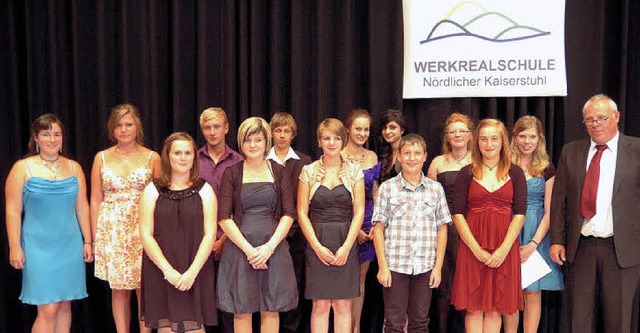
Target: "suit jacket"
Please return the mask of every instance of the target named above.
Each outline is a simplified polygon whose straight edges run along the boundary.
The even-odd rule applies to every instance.
[[[294,203],[297,202],[297,191],[299,179],[298,178],[304,166],[313,163],[310,157],[296,150],[293,151],[301,158],[299,160],[293,159],[289,159],[285,164],[285,176],[289,178],[293,190],[292,190],[294,197]]]
[[[620,132],[612,197],[613,230],[615,247],[618,264],[623,268],[640,264],[640,138],[625,136]],[[552,193],[550,224],[550,239],[552,244],[560,244],[566,247],[567,260],[572,263],[575,257],[584,219],[580,213],[580,199],[586,174],[586,164],[590,142],[589,137],[566,144],[562,151]]]
[[[285,177],[288,177],[290,180],[292,191],[294,206],[297,206],[297,191],[299,182],[298,178],[304,166],[313,163],[310,157],[296,150],[293,151],[301,158],[299,160],[293,159],[287,160],[284,167],[285,171]],[[297,222],[297,215],[295,215],[293,223],[288,234],[290,237],[297,230],[300,228]]]

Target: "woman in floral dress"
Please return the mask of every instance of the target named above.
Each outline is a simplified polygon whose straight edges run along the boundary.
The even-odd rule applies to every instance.
[[[112,310],[117,332],[129,332],[131,314],[130,305],[131,290],[136,290],[139,296],[141,276],[142,245],[138,229],[138,202],[143,189],[159,171],[160,158],[158,154],[143,146],[143,132],[138,110],[132,104],[122,104],[113,108],[108,123],[109,138],[115,145],[95,155],[91,176],[91,220],[95,243],[95,276],[108,282],[112,292]],[[141,325],[141,332],[151,332]]]

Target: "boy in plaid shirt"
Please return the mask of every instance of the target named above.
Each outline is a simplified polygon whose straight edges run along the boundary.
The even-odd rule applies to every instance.
[[[428,315],[431,299],[431,289],[439,287],[447,237],[447,224],[452,223],[443,188],[439,183],[427,178],[421,171],[427,157],[425,140],[417,134],[410,134],[400,139],[398,159],[403,170],[399,175],[384,182],[380,186],[373,214],[373,240],[379,267],[378,280],[384,288],[383,292],[385,313],[385,332],[403,332],[407,322],[407,332],[427,332],[429,321]]]

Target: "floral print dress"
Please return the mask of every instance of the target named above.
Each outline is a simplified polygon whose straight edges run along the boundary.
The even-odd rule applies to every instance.
[[[111,289],[130,290],[140,288],[142,255],[143,249],[138,227],[138,202],[142,192],[151,179],[153,174],[150,163],[152,151],[146,165],[140,166],[124,177],[119,175],[109,168],[105,162],[104,155],[101,151],[102,163],[101,173],[103,188],[103,199],[99,211],[94,249],[95,253],[95,276],[109,282]]]

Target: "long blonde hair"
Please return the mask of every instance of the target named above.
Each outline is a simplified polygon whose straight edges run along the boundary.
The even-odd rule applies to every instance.
[[[474,143],[471,156],[472,161],[470,171],[476,179],[483,179],[483,166],[482,155],[479,148],[479,136],[482,129],[486,127],[495,127],[499,130],[502,143],[496,176],[497,176],[498,180],[503,180],[507,179],[511,164],[511,152],[509,146],[509,141],[506,128],[500,120],[494,119],[483,119],[478,124],[473,134],[473,141]]]
[[[546,151],[546,141],[541,123],[537,117],[526,115],[518,119],[513,128],[512,135],[512,140],[510,145],[511,151],[511,159],[513,163],[520,166],[524,169],[526,168],[520,164],[521,160],[520,151],[516,145],[516,137],[522,132],[529,129],[535,129],[539,138],[537,146],[533,152],[530,164],[526,170],[532,177],[539,177],[543,175],[544,171],[550,164],[548,155]]]

